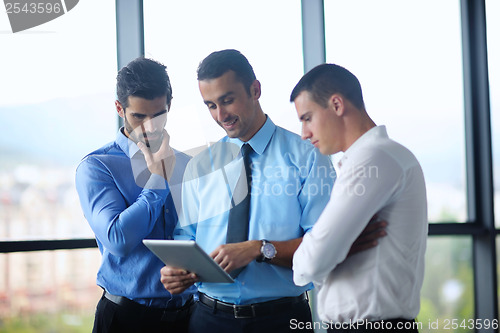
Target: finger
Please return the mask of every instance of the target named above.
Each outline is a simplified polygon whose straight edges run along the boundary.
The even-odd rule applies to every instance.
[[[170,275],[162,275],[161,278],[162,282],[169,283],[174,283],[188,281],[194,281],[196,278],[196,274],[187,272],[189,273],[184,274]]]
[[[175,275],[184,275],[188,274],[188,271],[184,269],[170,266],[164,266],[161,270],[162,275],[174,276]]]
[[[164,283],[164,286],[168,286],[168,289],[172,289],[184,287],[189,286],[195,283],[196,282],[195,279],[187,279],[185,280],[173,282]]]
[[[179,281],[166,281],[162,279],[161,282],[163,285],[165,289],[172,293],[176,293],[181,292],[186,289],[193,285],[193,284],[199,280],[196,278],[194,279],[187,279]]]
[[[154,154],[160,158],[166,158],[173,154],[173,151],[169,144],[170,138],[169,134],[164,130],[163,129],[162,136],[162,141],[160,147],[156,153]]]
[[[177,294],[181,293],[190,287],[192,285],[188,285],[172,286],[165,286],[164,284],[165,289],[166,289],[172,294]]]
[[[380,237],[369,239],[367,237],[362,239],[361,238],[357,240],[352,244],[349,252],[350,254],[355,253],[378,246],[378,240]]]
[[[228,258],[224,258],[219,265],[227,272],[228,272],[232,270],[232,265],[229,259]]]
[[[144,125],[145,124],[141,124],[141,134],[147,147],[149,148],[148,140],[146,132]]]
[[[233,264],[226,258],[219,264],[224,271],[228,273],[232,271],[235,268]]]
[[[150,165],[152,162],[152,155],[149,148],[142,142],[138,142],[137,145],[143,154],[145,158],[147,165]]]
[[[158,150],[152,155],[152,159],[156,161],[160,161],[163,175],[165,179],[169,180],[173,172],[175,165],[176,159],[174,150],[169,146],[169,140],[170,138],[167,132],[163,129],[162,142]]]
[[[360,252],[376,247],[378,244],[378,242],[377,241],[373,241],[371,242],[366,242],[362,244],[358,245],[353,244],[349,252],[349,256],[350,255]]]
[[[211,255],[214,260],[221,268],[227,272],[228,272],[228,266],[230,263],[230,261],[227,255],[225,255],[220,247],[215,250],[215,251],[211,253]]]
[[[170,136],[166,130],[165,128],[163,131],[163,139],[162,144],[164,144],[168,146],[169,146]]]
[[[215,261],[217,257],[218,257],[221,250],[221,247],[223,246],[219,246],[208,255]]]
[[[378,221],[368,224],[367,227],[363,230],[363,234],[367,234],[384,228],[387,226],[387,222],[385,221]]]
[[[387,233],[385,230],[379,230],[377,231],[365,234],[363,234],[356,240],[354,244],[364,243],[384,237],[388,234]]]
[[[228,264],[226,257],[219,254],[214,259],[214,260],[220,267],[224,269]]]

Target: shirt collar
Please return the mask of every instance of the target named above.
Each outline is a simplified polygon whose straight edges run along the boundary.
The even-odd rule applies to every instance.
[[[243,142],[238,138],[230,138],[228,141],[237,145],[241,148],[244,143],[248,143],[256,153],[260,155],[263,154],[273,135],[276,129],[276,126],[266,114],[266,121],[259,131],[247,142]]]
[[[379,125],[381,126],[376,126],[372,128],[366,132],[360,137],[347,149],[342,157],[338,163],[338,167],[341,168],[344,163],[349,159],[350,155],[352,155],[353,151],[356,151],[358,147],[363,146],[365,143],[383,138],[388,138],[387,130],[385,125]]]
[[[134,142],[127,137],[123,132],[124,127],[121,127],[117,133],[116,142],[118,145],[125,153],[129,158],[131,158],[137,154],[140,150],[135,142]]]

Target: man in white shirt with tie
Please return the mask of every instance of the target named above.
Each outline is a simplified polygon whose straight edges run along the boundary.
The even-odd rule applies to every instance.
[[[308,139],[325,155],[344,152],[337,169],[338,175],[329,202],[312,230],[305,235],[293,258],[294,281],[298,286],[313,282],[318,289],[318,310],[320,318],[329,323],[328,332],[379,332],[384,331],[417,332],[421,324],[414,322],[420,307],[420,293],[424,272],[424,258],[428,228],[426,192],[423,172],[416,158],[409,150],[388,137],[385,126],[376,126],[365,110],[361,87],[356,77],[343,67],[331,64],[322,64],[305,74],[290,94],[302,125],[302,139]],[[387,235],[376,248],[346,258],[351,245],[375,214],[380,218],[391,222],[386,229]]]

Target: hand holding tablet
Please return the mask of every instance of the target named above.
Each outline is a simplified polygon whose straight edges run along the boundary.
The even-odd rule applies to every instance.
[[[198,277],[198,281],[216,283],[233,283],[234,281],[211,257],[198,246],[195,241],[169,240],[150,240],[146,239],[142,241],[156,256],[162,260],[165,265],[184,269],[190,272],[195,273]]]

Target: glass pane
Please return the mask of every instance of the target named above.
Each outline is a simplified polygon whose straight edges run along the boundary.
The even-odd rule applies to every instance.
[[[363,89],[367,111],[377,124],[386,125],[390,136],[410,149],[418,158],[423,168],[427,182],[429,220],[433,222],[466,221],[465,150],[464,140],[462,58],[459,1],[453,0],[438,1],[426,0],[399,1],[395,0],[369,1],[325,0],[325,21],[327,61],[341,65],[352,71],[359,79]]]
[[[217,0],[211,1],[201,0],[171,1],[152,0],[144,2],[145,40],[146,56],[160,61],[166,65],[171,79],[174,95],[167,125],[173,147],[184,151],[218,140],[226,134],[212,119],[199,93],[196,75],[197,65],[212,52],[230,48],[239,50],[248,58],[262,86],[261,106],[276,124],[298,133],[300,129],[300,124],[289,98],[292,89],[303,73],[303,65],[301,33],[301,13],[300,0],[258,0],[247,2],[228,0]],[[161,30],[157,27],[161,21]]]
[[[40,239],[82,237],[94,237],[83,217],[74,185],[75,169],[81,158],[91,151],[112,140],[117,130],[117,116],[114,108],[116,63],[115,5],[113,1],[88,0],[79,2],[75,7],[62,16],[47,23],[22,32],[12,33],[6,15],[0,21],[0,43],[2,51],[0,90],[2,94],[0,101],[0,132],[2,136],[0,144],[0,240]]]
[[[100,252],[96,249],[86,249],[84,250],[50,251],[0,254],[0,315],[0,332],[7,332],[91,332],[96,305],[103,291],[95,283],[96,275],[100,262]]]
[[[492,131],[493,170],[494,182],[494,187],[495,217],[496,227],[500,227],[500,96],[498,92],[500,91],[500,14],[500,1],[486,0],[486,7],[487,34],[488,50],[488,60],[490,91],[491,119]]]
[[[422,332],[442,332],[446,331],[467,332],[472,332],[475,330],[461,327],[452,331],[451,320],[455,319],[460,324],[474,318],[474,296],[472,262],[472,241],[470,237],[433,237],[428,238],[424,283],[421,294],[421,309],[417,320],[422,323]]]

